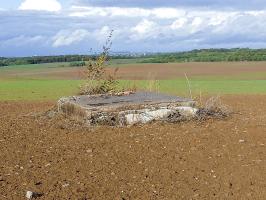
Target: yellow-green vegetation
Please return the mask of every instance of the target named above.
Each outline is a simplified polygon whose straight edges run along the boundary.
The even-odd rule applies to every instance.
[[[63,96],[69,96],[78,93],[78,85],[82,82],[75,80],[40,80],[14,79],[12,80],[0,80],[0,100],[55,100]]]
[[[108,59],[109,55],[109,51],[111,47],[112,43],[111,41],[112,33],[114,31],[111,31],[110,35],[109,35],[105,44],[103,47],[103,52],[95,59],[97,60],[89,60],[86,66],[86,77],[85,81],[80,87],[80,94],[83,95],[100,94],[112,92],[116,91],[118,83],[116,79],[115,78],[115,72],[116,74],[118,68],[115,69],[114,74],[114,75],[107,74],[106,69],[106,63]]]
[[[190,81],[192,93],[192,96],[196,96],[201,93],[205,94],[266,94],[266,80],[238,80],[218,79],[214,80],[207,78],[203,79],[191,79]],[[158,91],[164,93],[187,96],[189,97],[189,92],[186,79],[177,79],[173,80],[158,80],[154,87],[153,91]],[[150,82],[149,80],[143,80],[139,81],[134,81],[137,87],[141,89],[145,89],[149,86]],[[124,81],[120,81],[120,85],[128,84],[131,82],[133,85],[132,81],[122,80]]]
[[[127,60],[131,63],[135,61],[137,62],[152,63],[158,63],[181,62],[215,62],[239,61],[266,61],[266,49],[260,49],[238,48],[231,49],[208,49],[194,50],[186,52],[160,53],[151,54],[145,55],[141,54],[129,55],[131,54],[118,55],[112,55],[112,59],[125,63],[124,61]],[[97,55],[62,55],[60,56],[40,56],[13,58],[8,58],[0,57],[0,66],[18,65],[37,64],[44,63],[67,62],[80,62],[87,61],[91,59],[94,60]],[[80,65],[81,63],[77,64]]]
[[[23,80],[18,79],[16,80],[0,80],[0,100],[55,100],[63,96],[69,96],[73,95],[78,94],[78,86],[83,82],[79,80]],[[214,80],[206,78],[201,80],[197,79],[190,79],[191,87],[193,96],[197,96],[200,92],[204,95],[209,94],[215,95],[216,94],[266,94],[266,80],[240,80],[234,79],[230,80],[226,79],[220,79]],[[184,96],[189,96],[189,92],[187,86],[186,79],[177,79],[175,80],[158,80],[153,90],[157,90],[161,92],[166,93]],[[136,86],[138,89],[149,90],[148,86],[150,81],[146,80],[137,81],[119,80],[119,87],[121,88],[125,87],[127,88]]]
[[[51,64],[45,64],[25,65],[2,67],[0,69],[0,100],[56,100],[63,96],[77,95],[79,92],[79,86],[85,83],[85,81],[79,80],[73,80],[63,79],[65,71],[72,68],[66,63],[62,63],[66,66],[64,68],[61,63],[53,63]],[[266,74],[260,67],[260,71],[255,70],[248,73],[243,73],[240,69],[238,74],[230,75],[224,75],[188,76],[191,86],[192,96],[197,96],[201,93],[202,95],[211,94],[209,95],[226,94],[266,94]],[[124,90],[128,88],[135,88],[139,89],[166,93],[189,97],[190,96],[188,88],[187,81],[184,77],[167,80],[137,80],[133,81],[125,80],[118,80],[117,90]],[[125,64],[120,65],[118,64],[112,66],[127,67]],[[135,67],[145,67],[142,65],[138,65]],[[226,70],[228,70],[228,66],[226,65]],[[54,77],[50,75],[54,73]],[[95,84],[93,80],[91,84]],[[257,66],[254,63],[252,65]],[[47,74],[49,71],[49,77]]]

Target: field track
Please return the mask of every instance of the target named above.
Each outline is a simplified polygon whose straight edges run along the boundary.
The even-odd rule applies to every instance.
[[[235,112],[230,119],[219,121],[220,120],[175,124],[158,124],[132,127],[128,128],[85,128],[62,117],[54,119],[33,116],[32,113],[43,113],[55,104],[52,102],[0,102],[0,199],[23,199],[27,190],[44,193],[45,195],[37,199],[78,199],[82,200],[89,199],[175,199],[255,199],[264,200],[266,196],[266,112],[266,96],[260,95],[223,96],[225,102],[229,104]]]

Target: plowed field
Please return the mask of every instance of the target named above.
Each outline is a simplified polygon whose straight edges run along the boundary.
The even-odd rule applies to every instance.
[[[43,193],[38,199],[58,200],[63,199],[113,199],[121,200],[126,199],[215,199],[266,199],[266,96],[261,95],[236,95],[234,96],[223,96],[224,102],[233,108],[234,114],[226,120],[210,120],[202,122],[196,122],[173,124],[156,124],[123,128],[113,128],[107,127],[87,128],[63,117],[56,117],[50,118],[35,113],[43,113],[53,106],[55,102],[0,102],[0,199],[24,199],[27,190]]]

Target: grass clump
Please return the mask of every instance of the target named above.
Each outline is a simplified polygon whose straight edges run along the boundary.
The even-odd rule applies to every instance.
[[[60,108],[62,112],[66,114],[68,116],[75,116],[83,118],[87,117],[86,116],[86,112],[80,107],[74,104],[68,103],[65,104]]]

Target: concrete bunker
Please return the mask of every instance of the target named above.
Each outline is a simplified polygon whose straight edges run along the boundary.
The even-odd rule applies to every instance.
[[[88,95],[65,97],[58,100],[58,111],[67,115],[76,116],[82,119],[86,124],[93,125],[101,125],[124,126],[138,124],[143,124],[155,121],[160,121],[175,122],[183,120],[187,120],[195,118],[197,115],[198,109],[194,106],[197,104],[193,100],[186,98],[150,92],[125,92],[114,95],[109,94],[95,95]]]

